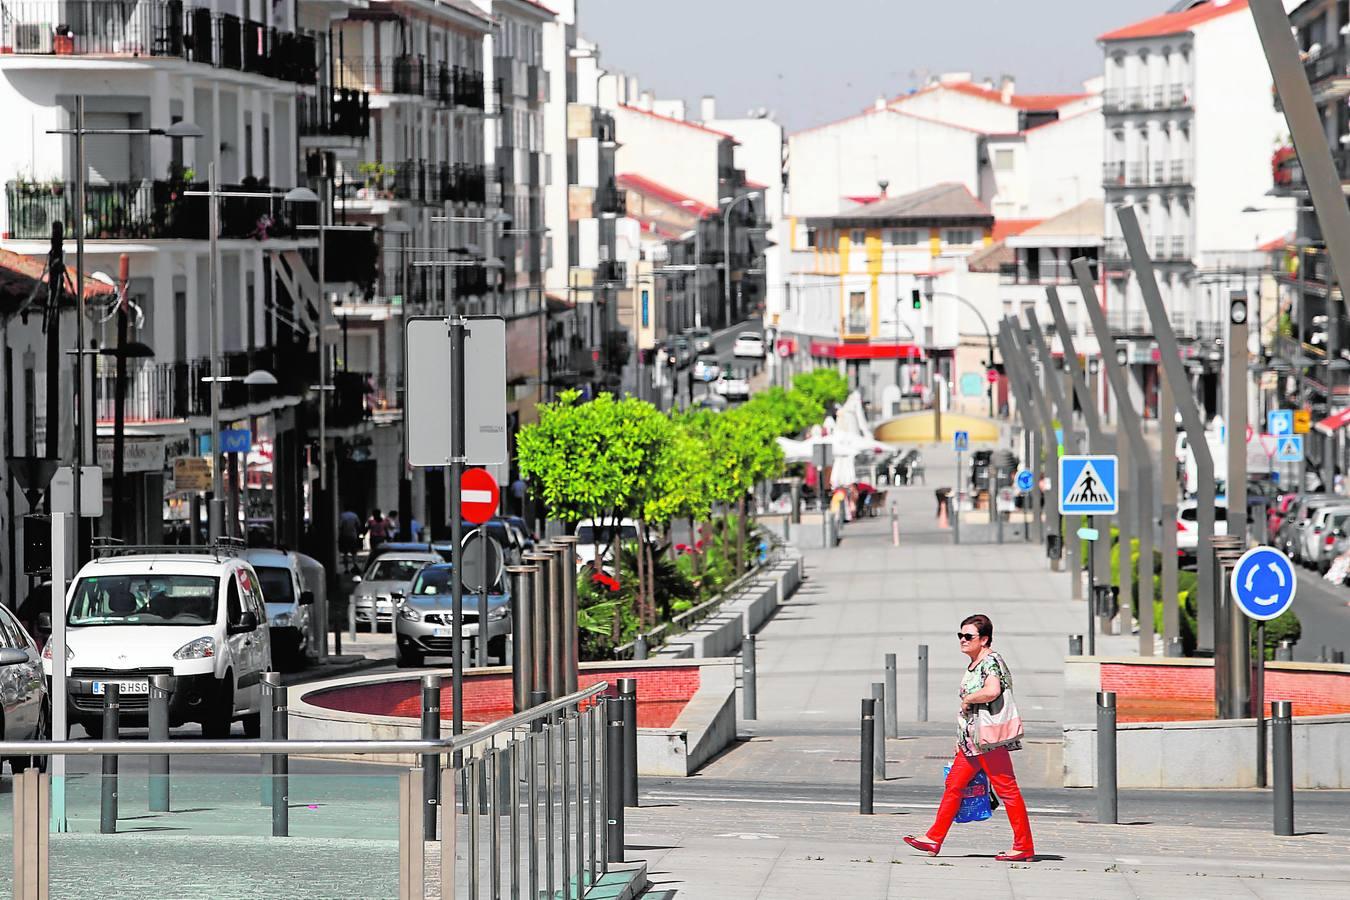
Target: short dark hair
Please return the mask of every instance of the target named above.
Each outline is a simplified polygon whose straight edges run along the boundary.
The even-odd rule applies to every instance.
[[[962,619],[961,626],[974,625],[979,636],[986,639],[985,646],[992,646],[993,630],[993,624],[989,617],[983,614],[975,614]]]

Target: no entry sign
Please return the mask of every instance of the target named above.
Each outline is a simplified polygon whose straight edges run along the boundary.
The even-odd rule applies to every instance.
[[[488,521],[497,511],[499,499],[499,489],[494,477],[484,468],[471,468],[463,472],[461,483],[461,512],[464,519],[475,524],[482,524]]]

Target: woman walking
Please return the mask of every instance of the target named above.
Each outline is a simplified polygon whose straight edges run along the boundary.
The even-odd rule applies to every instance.
[[[996,794],[1004,803],[1013,832],[1013,848],[995,856],[1000,861],[1028,861],[1034,858],[1033,840],[1024,800],[1017,784],[1009,752],[1021,749],[1022,724],[1012,701],[1012,679],[1007,665],[1000,654],[992,650],[993,624],[987,616],[977,613],[963,620],[957,636],[961,650],[970,659],[960,687],[961,706],[958,719],[959,739],[935,821],[922,839],[907,834],[903,840],[910,846],[931,856],[938,854],[957,813],[966,787],[980,770],[985,772]]]

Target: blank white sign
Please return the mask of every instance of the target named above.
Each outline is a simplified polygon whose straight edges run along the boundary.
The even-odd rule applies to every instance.
[[[405,424],[407,464],[414,467],[441,467],[451,463],[450,425],[452,412],[451,344],[447,319],[440,317],[410,317],[405,324]],[[505,320],[499,316],[466,317],[465,350],[465,462],[470,465],[493,465],[507,461],[506,411],[506,359]]]

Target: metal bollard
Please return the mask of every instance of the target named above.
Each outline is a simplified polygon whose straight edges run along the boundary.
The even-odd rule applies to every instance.
[[[624,745],[624,722],[620,703],[611,702],[604,705],[608,711],[605,738],[606,784],[605,788],[606,806],[606,838],[607,862],[624,863],[624,779],[623,775]]]
[[[1325,663],[1329,661],[1328,649],[1327,645],[1321,645],[1318,658],[1318,662]]]
[[[637,737],[637,684],[635,678],[618,678],[617,683],[619,701],[617,705],[621,708],[624,727],[622,770],[624,776],[623,785],[623,804],[627,807],[638,808]]]
[[[885,658],[885,702],[884,706],[885,720],[885,735],[889,738],[898,737],[898,701],[897,697],[898,681],[896,653],[886,653]]]
[[[1116,693],[1108,691],[1097,692],[1097,807],[1099,824],[1118,824],[1117,776]]]
[[[864,815],[873,815],[873,758],[875,701],[869,698],[862,700],[860,738],[860,801],[859,814]]]
[[[899,521],[896,507],[893,504],[890,508],[890,518],[892,542],[893,546],[899,546],[900,540]]]
[[[917,721],[926,722],[928,718],[928,644],[919,644],[918,650],[916,684],[917,702]]]
[[[1183,656],[1183,645],[1180,637],[1172,637],[1165,647],[1165,655],[1170,658],[1179,658]]]
[[[273,739],[272,692],[272,683],[268,677],[269,673],[265,673],[260,684],[259,717],[259,735],[262,740],[269,741]],[[272,771],[272,758],[268,755],[261,755],[260,760],[260,806],[271,807],[273,786]]]
[[[1083,652],[1083,635],[1070,635],[1068,639],[1068,644],[1069,648],[1068,653],[1069,656],[1082,656]]]
[[[566,595],[565,581],[569,578],[575,579],[575,570],[570,573],[566,572],[565,550],[562,544],[553,544],[549,549],[551,572],[548,597],[549,609],[548,622],[551,633],[549,639],[550,652],[546,660],[548,673],[548,689],[551,699],[557,699],[566,695],[567,622],[565,613]]]
[[[513,709],[517,714],[528,708],[533,664],[533,580],[538,568],[533,565],[507,566],[511,587],[512,632],[511,651]]]
[[[872,697],[874,701],[874,708],[873,775],[875,780],[885,781],[887,777],[885,731],[886,727],[885,708],[886,702],[885,685],[881,683],[872,683]],[[879,718],[880,724],[875,723]]]
[[[1336,649],[1338,650],[1333,650],[1331,662],[1335,664],[1345,664],[1345,654],[1343,650]]]
[[[281,753],[272,756],[272,837],[285,837],[289,835],[289,754]],[[278,672],[264,673],[264,679],[271,679],[271,710],[273,739],[277,741],[288,741],[288,704],[286,690],[281,686]]]
[[[149,679],[148,740],[153,741],[169,741],[169,707],[174,677],[167,675],[153,675]],[[153,812],[170,811],[170,757],[166,754],[159,754],[148,757],[149,781],[149,792],[148,809]]]
[[[1271,702],[1272,726],[1272,747],[1274,834],[1278,836],[1292,836],[1294,832],[1294,814],[1292,736],[1292,705],[1289,700]]]
[[[1275,653],[1275,661],[1293,661],[1293,642],[1286,640],[1281,640],[1278,644]]]
[[[756,637],[752,634],[746,634],[743,638],[741,651],[743,719],[748,720],[757,720],[756,652]]]
[[[436,840],[440,781],[440,754],[425,754],[421,757],[423,794],[423,834],[427,840]],[[442,680],[440,676],[432,674],[423,676],[421,692],[421,736],[423,740],[439,740],[441,736],[441,710]]]
[[[560,631],[563,641],[563,676],[562,689],[564,695],[574,693],[578,690],[579,663],[579,640],[578,613],[576,536],[561,536],[555,541],[561,545],[562,588],[562,627]]]
[[[550,642],[551,628],[549,621],[551,610],[549,605],[550,583],[554,577],[551,554],[546,551],[549,545],[536,546],[535,552],[524,557],[525,563],[536,565],[538,570],[533,579],[532,636],[531,649],[532,653],[530,683],[531,696],[536,692],[542,692],[544,701],[549,699],[549,657],[555,650]]]
[[[117,832],[118,806],[118,757],[109,754],[102,757],[102,771],[100,809],[100,833],[112,834]],[[119,737],[120,693],[118,683],[104,683],[104,702],[102,714],[103,741],[117,741]]]
[[[355,593],[349,594],[348,609],[349,639],[354,645],[357,639],[357,628],[356,605]],[[371,610],[372,618],[370,625],[372,634],[378,631],[378,619],[377,610],[373,597]]]
[[[640,633],[634,638],[633,660],[648,660],[649,650],[646,633]]]

